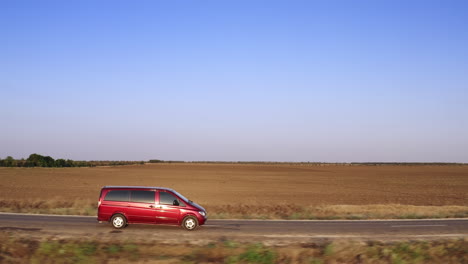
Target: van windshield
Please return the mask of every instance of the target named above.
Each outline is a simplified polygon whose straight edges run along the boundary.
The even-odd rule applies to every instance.
[[[188,203],[192,203],[192,201],[188,199],[179,193],[177,191],[173,190],[174,194],[175,194],[180,198],[186,202]]]

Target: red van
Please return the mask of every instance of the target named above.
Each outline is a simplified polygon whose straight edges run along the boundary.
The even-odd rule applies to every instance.
[[[101,189],[98,205],[98,222],[106,221],[111,223],[113,227],[118,229],[126,227],[129,224],[139,223],[144,224],[160,224],[179,225],[190,231],[194,230],[199,226],[204,224],[207,218],[207,213],[205,209],[199,205],[189,200],[171,188],[154,187],[126,186],[106,186]]]

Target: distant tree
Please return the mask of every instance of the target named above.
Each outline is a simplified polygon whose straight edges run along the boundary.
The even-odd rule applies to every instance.
[[[55,162],[55,167],[67,167],[66,164],[67,166],[67,162],[63,159],[57,159]]]
[[[27,162],[28,167],[42,166],[44,163],[44,157],[41,155],[35,153],[33,154],[32,154],[28,157]]]
[[[48,156],[44,156],[46,157],[43,157],[43,162],[42,167],[54,167],[55,165],[55,161],[52,157]]]
[[[66,167],[74,167],[75,165],[74,166],[74,161],[69,159],[67,159],[66,162]]]
[[[16,160],[17,164],[16,166],[19,167],[25,167],[26,161],[23,157],[21,160]]]
[[[16,165],[17,165],[15,160],[14,160],[12,156],[7,156],[5,160],[3,160],[3,163],[5,167],[16,167]]]

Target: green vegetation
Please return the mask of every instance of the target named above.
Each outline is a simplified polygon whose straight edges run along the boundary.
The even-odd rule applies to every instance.
[[[243,244],[229,240],[222,242],[210,243],[206,245],[195,245],[183,243],[170,245],[162,243],[109,242],[93,240],[59,240],[51,238],[44,238],[40,240],[17,238],[12,234],[0,233],[4,239],[0,240],[0,263],[112,263],[165,261],[165,263],[260,263],[264,264],[283,263],[423,263],[468,263],[468,243],[467,239],[431,241],[370,242],[341,241],[314,243],[306,243],[283,246],[266,246],[260,243],[252,244]]]
[[[14,159],[13,157],[9,156],[4,159],[0,159],[0,167],[84,167],[107,166],[127,165],[140,164],[144,164],[144,161],[76,161],[68,159],[58,159],[56,160],[49,156],[43,156],[35,153],[30,155],[27,159]]]

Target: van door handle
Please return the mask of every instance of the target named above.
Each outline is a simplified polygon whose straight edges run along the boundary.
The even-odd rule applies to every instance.
[[[150,208],[155,208],[155,206],[153,205],[149,205]]]

